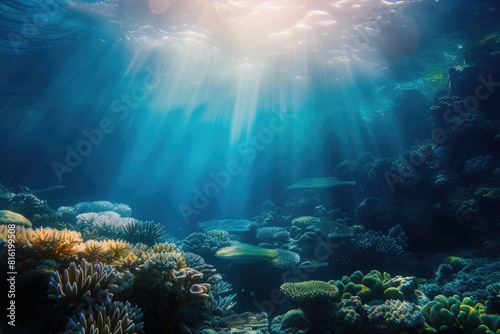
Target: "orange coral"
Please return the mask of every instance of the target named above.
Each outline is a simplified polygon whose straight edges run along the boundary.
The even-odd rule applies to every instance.
[[[34,230],[29,230],[26,234],[26,239],[30,248],[37,257],[45,259],[50,259],[58,261],[76,255],[78,249],[80,248],[83,241],[80,233],[75,231],[65,229],[63,230],[56,230],[58,229],[40,227]]]

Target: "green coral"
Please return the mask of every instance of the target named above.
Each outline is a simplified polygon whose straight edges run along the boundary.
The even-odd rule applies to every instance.
[[[427,328],[427,332],[434,333],[457,331],[465,333],[471,333],[500,334],[500,315],[489,315],[485,313],[484,305],[479,303],[475,305],[470,297],[466,297],[461,300],[459,296],[447,297],[442,295],[438,295],[431,301],[422,307],[422,313],[426,320]]]
[[[456,272],[462,269],[466,264],[465,265],[465,261],[462,257],[454,256],[448,256],[444,261],[444,263],[446,263],[452,266],[453,270]]]
[[[350,276],[345,276],[340,280],[328,282],[335,285],[339,288],[342,299],[347,299],[353,296],[361,298],[362,302],[366,303],[376,299],[383,299],[388,300],[392,299],[416,302],[424,296],[418,289],[418,283],[416,277],[406,277],[398,276],[392,277],[387,273],[382,273],[376,270],[373,270],[365,275],[360,271],[356,271]]]

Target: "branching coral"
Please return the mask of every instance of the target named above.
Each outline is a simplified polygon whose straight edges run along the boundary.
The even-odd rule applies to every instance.
[[[113,291],[118,287],[114,283],[116,274],[115,270],[110,266],[106,266],[100,263],[94,264],[82,260],[80,266],[74,262],[70,263],[69,268],[65,269],[62,275],[58,272],[53,272],[50,278],[48,294],[49,298],[56,301],[58,306],[65,305],[63,306],[73,307],[81,303],[88,305],[95,305],[95,303],[102,303],[113,296]]]
[[[113,334],[117,333],[128,334],[145,334],[142,329],[143,325],[141,321],[142,315],[141,309],[137,306],[133,307],[127,301],[125,304],[121,302],[112,302],[108,301],[96,309],[90,307],[82,310],[79,315],[74,315],[67,324],[65,333],[72,334]]]
[[[29,244],[34,256],[41,259],[50,259],[56,261],[61,261],[76,255],[77,251],[81,245],[82,241],[83,241],[80,233],[75,231],[64,229],[66,230],[60,230],[40,227],[34,230],[29,230],[26,235],[26,239]]]
[[[101,240],[103,241],[88,240],[80,246],[78,253],[79,258],[84,258],[91,262],[102,262],[110,264],[121,263],[124,259],[131,251],[133,246],[130,244],[121,240]]]

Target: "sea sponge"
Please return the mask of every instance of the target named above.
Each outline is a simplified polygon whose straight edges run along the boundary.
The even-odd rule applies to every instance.
[[[76,255],[78,249],[80,248],[83,241],[80,233],[78,232],[66,229],[62,230],[41,227],[34,230],[29,230],[26,235],[26,239],[35,257],[43,259],[50,259],[58,262]]]
[[[129,302],[122,303],[117,301],[112,303],[109,301],[98,307],[97,309],[90,307],[81,310],[79,314],[73,316],[67,324],[65,333],[70,334],[92,333],[96,334],[127,333],[144,334],[143,327],[143,322],[141,322],[142,314],[141,310],[138,306],[132,307]]]
[[[303,179],[287,187],[287,190],[296,189],[318,189],[329,188],[344,185],[354,185],[357,183],[354,181],[341,181],[334,177],[315,177]]]
[[[239,243],[232,246],[221,248],[216,253],[217,257],[234,262],[243,263],[257,263],[261,262],[276,268],[284,268],[293,266],[299,264],[300,260],[299,255],[293,252],[279,249],[268,249],[248,244]]]
[[[70,263],[69,268],[65,269],[62,275],[58,271],[53,272],[49,280],[48,298],[56,301],[56,306],[64,306],[73,307],[81,303],[92,305],[98,302],[102,302],[109,298],[110,299],[118,286],[114,283],[116,275],[116,271],[113,267],[104,265],[100,263],[94,264],[82,260],[80,266],[73,262]]]

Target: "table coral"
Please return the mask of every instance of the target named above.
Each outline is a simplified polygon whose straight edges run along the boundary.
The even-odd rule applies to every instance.
[[[272,267],[279,268],[284,268],[293,266],[299,264],[300,260],[299,255],[293,252],[280,249],[268,249],[244,243],[239,243],[232,246],[225,247],[220,249],[216,252],[216,256],[229,261],[241,263],[264,263]]]

